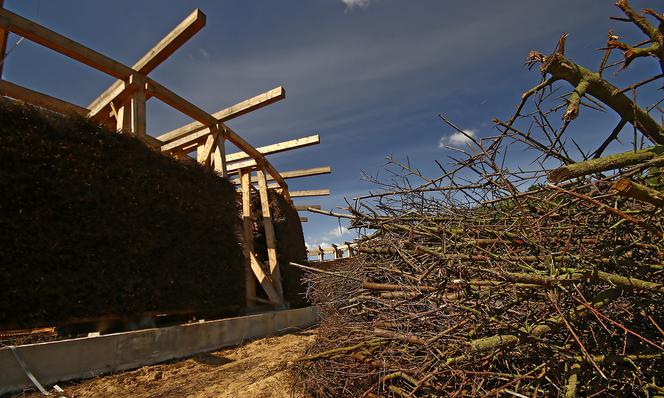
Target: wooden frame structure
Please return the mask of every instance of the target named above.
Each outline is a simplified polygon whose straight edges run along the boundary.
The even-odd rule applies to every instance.
[[[320,246],[308,250],[307,253],[308,257],[317,257],[318,261],[321,262],[342,259],[340,258],[344,258],[344,253],[346,253],[346,257],[350,258],[357,254],[357,243],[344,242],[344,245],[331,244],[330,247],[326,247],[324,248]],[[328,260],[325,258],[326,254],[332,254],[332,259]]]
[[[279,173],[266,158],[267,155],[317,144],[321,141],[317,135],[255,148],[224,123],[230,120],[285,98],[285,88],[278,87],[212,114],[208,113],[154,80],[147,75],[205,26],[207,16],[197,8],[191,13],[131,67],[123,64],[34,22],[3,8],[3,0],[0,0],[0,55],[4,64],[7,36],[9,31],[116,78],[114,82],[85,108],[0,79],[0,94],[58,112],[87,117],[113,130],[132,134],[147,145],[165,154],[181,158],[196,149],[198,163],[214,170],[224,178],[233,173],[239,176],[233,180],[242,196],[245,256],[247,260],[247,302],[252,303],[267,301],[256,297],[254,278],[259,281],[268,298],[267,302],[278,307],[285,305],[276,251],[276,241],[268,201],[268,189],[275,189],[292,203],[292,197],[313,196],[329,194],[328,190],[290,192],[284,179],[331,173],[330,167],[323,167]],[[148,135],[146,123],[146,101],[156,98],[193,119],[191,123],[156,137]],[[250,198],[252,189],[258,190],[268,250],[267,264],[262,264],[253,249],[253,241]],[[241,151],[226,155],[225,141],[229,141]]]

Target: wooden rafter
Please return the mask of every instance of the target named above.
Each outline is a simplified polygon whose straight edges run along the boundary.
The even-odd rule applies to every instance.
[[[144,75],[148,74],[164,61],[180,47],[205,26],[206,20],[205,15],[199,9],[195,9],[192,13],[185,18],[181,23],[172,30],[137,62],[131,68]],[[125,80],[118,80],[112,84],[87,107],[96,114],[100,114],[106,117],[109,113],[110,101],[116,97],[113,93],[121,90],[125,84]]]
[[[290,140],[273,144],[256,148],[261,154],[265,155],[274,154],[289,150],[315,145],[320,143],[320,139],[319,135],[313,135],[291,140]],[[226,162],[233,162],[243,160],[250,158],[248,154],[244,152],[238,152],[226,155]]]
[[[294,198],[299,197],[303,197],[324,196],[329,196],[330,194],[330,190],[328,189],[320,189],[318,190],[312,190],[292,191],[290,192],[290,196]]]
[[[0,80],[0,95],[7,96],[13,98],[64,114],[84,116],[88,115],[88,109],[79,106],[21,86],[4,80]]]
[[[323,167],[312,168],[308,169],[296,170],[280,172],[281,176],[285,179],[299,178],[311,176],[331,173],[331,166],[325,166]],[[240,184],[239,178],[234,178],[236,179],[231,180],[235,185]],[[258,183],[258,177],[252,177],[252,183]],[[235,168],[230,168],[231,171],[235,170]],[[268,180],[272,180],[271,176]],[[244,167],[247,167],[246,163]]]
[[[263,107],[285,98],[285,91],[283,87],[278,87],[241,102],[212,114],[212,116],[221,122],[224,122],[252,111]],[[181,143],[180,146],[184,146],[197,142],[195,137],[190,140],[185,139],[189,136],[207,129],[207,125],[197,121],[156,137],[166,143],[170,143],[176,140]],[[195,136],[200,137],[200,135]]]

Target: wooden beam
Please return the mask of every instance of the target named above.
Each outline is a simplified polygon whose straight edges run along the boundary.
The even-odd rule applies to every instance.
[[[88,109],[79,106],[44,94],[18,85],[4,80],[0,80],[0,95],[9,97],[57,112],[70,115],[86,116],[88,113]]]
[[[268,263],[272,281],[275,288],[283,301],[283,292],[281,282],[281,278],[276,249],[276,238],[274,228],[272,221],[269,203],[269,198],[265,174],[262,170],[258,170],[257,173],[262,216],[268,256]]]
[[[144,89],[144,83],[133,92],[130,100],[131,118],[131,132],[134,136],[143,137],[147,135],[146,124],[146,93]]]
[[[312,168],[308,169],[296,170],[280,172],[281,176],[285,179],[306,177],[316,175],[327,174],[331,173],[331,166],[323,166],[325,167]],[[241,180],[237,179],[233,179],[232,182],[235,184],[239,184]],[[243,167],[253,166],[248,162],[242,164],[246,165]],[[258,178],[252,178],[252,183],[258,182]],[[231,170],[235,170],[234,166]],[[269,177],[268,180],[272,180]]]
[[[301,223],[304,222],[308,222],[308,218],[306,217],[299,217],[299,219]]]
[[[218,139],[219,134],[220,133],[216,132],[209,135],[207,139],[205,144],[202,149],[198,161],[206,167],[211,167],[213,153]]]
[[[285,91],[283,87],[278,87],[241,102],[212,114],[219,121],[224,122],[252,111],[263,107],[285,98]],[[161,141],[168,142],[176,140],[197,132],[206,128],[207,126],[199,122],[193,122],[191,123],[161,135],[158,137]]]
[[[97,120],[105,120],[108,116],[109,113],[107,108],[111,102],[120,107],[126,102],[139,87],[140,78],[132,74],[128,80],[122,81],[116,85],[113,86],[113,90],[104,93],[104,95],[101,100],[94,103],[89,106],[89,110],[88,117]],[[119,115],[115,118],[119,120]]]
[[[185,137],[179,140],[173,141],[169,143],[164,143],[161,148],[161,152],[168,152],[177,151],[177,149],[183,145],[184,141],[189,140],[187,139],[193,136]],[[196,142],[200,143],[205,141],[210,134],[210,129],[205,129],[195,134]]]
[[[320,189],[318,190],[310,190],[294,191],[290,192],[290,196],[294,198],[297,197],[303,197],[324,196],[329,196],[330,194],[330,190],[328,189]]]
[[[14,33],[39,44],[49,48],[96,69],[122,80],[127,79],[134,71],[130,68],[102,54],[88,48],[68,38],[5,9],[0,9],[0,28]]]
[[[222,176],[222,177],[227,178],[227,171],[225,157],[225,138],[220,137],[214,152],[213,158],[213,162],[214,170]]]
[[[309,136],[273,144],[256,148],[261,153],[264,155],[274,154],[289,150],[315,145],[320,143],[320,138],[318,134]],[[247,159],[251,156],[244,152],[235,152],[237,153],[230,154],[226,156],[226,162],[232,162]]]
[[[254,252],[253,245],[253,223],[251,217],[251,198],[250,175],[249,169],[241,172],[242,186],[242,204],[243,226],[243,247],[246,260],[248,264],[246,275],[246,296],[248,300],[256,296],[254,277],[256,277],[271,301],[277,305],[281,305],[280,297],[268,276],[263,269]]]
[[[6,52],[6,48],[8,36],[8,31],[4,29],[0,29],[0,80],[2,77],[2,72],[4,64]],[[4,0],[0,0],[0,8],[4,8],[3,7]]]
[[[131,67],[142,74],[147,75],[205,26],[206,20],[206,16],[198,9],[196,9],[177,26],[172,30],[137,62]],[[118,80],[112,84],[87,107],[93,109],[107,110],[109,107],[109,97],[113,97],[111,94],[122,88],[124,81]]]

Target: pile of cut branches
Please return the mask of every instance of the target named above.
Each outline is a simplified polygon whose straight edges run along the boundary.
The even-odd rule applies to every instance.
[[[664,127],[660,121],[662,97],[646,109],[638,105],[636,93],[662,78],[661,73],[620,90],[607,81],[601,73],[612,67],[626,68],[635,58],[652,57],[664,68],[664,15],[646,9],[644,13],[657,20],[658,28],[622,0],[616,5],[649,39],[632,47],[611,33],[599,71],[593,72],[565,57],[565,35],[551,56],[531,51],[528,65],[540,64],[542,82],[524,94],[515,114],[507,121],[496,120],[497,136],[477,139],[467,134],[469,145],[438,178],[428,178],[408,164],[390,160],[387,167],[394,177],[389,182],[381,181],[382,191],[357,198],[344,213],[323,212],[332,216],[349,218],[353,227],[365,232],[359,242],[359,256],[335,268],[318,267],[307,272],[310,299],[321,308],[322,321],[315,344],[297,361],[296,373],[312,394],[319,397],[438,396],[651,396],[664,395],[664,270]],[[617,126],[595,150],[586,152],[571,136],[571,126],[582,107],[603,111],[608,107],[621,117]],[[633,128],[633,148],[605,156],[606,148],[621,148],[615,141],[626,124]],[[513,164],[516,154],[526,154],[533,160],[526,170]],[[618,50],[624,57],[611,65],[612,52]],[[442,115],[442,119],[460,133],[465,134]],[[573,91],[560,94],[571,83]]]

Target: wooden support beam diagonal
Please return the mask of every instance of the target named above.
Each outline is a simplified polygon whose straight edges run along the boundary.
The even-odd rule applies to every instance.
[[[281,278],[277,256],[276,247],[276,238],[269,205],[269,198],[265,174],[262,170],[258,170],[257,173],[259,189],[259,194],[261,205],[261,211],[268,255],[268,260],[271,277],[274,286],[283,301],[283,292],[281,282]]]
[[[195,9],[192,13],[185,18],[181,23],[172,30],[137,62],[131,67],[142,74],[147,75],[205,26],[206,20],[206,16],[199,9]],[[115,98],[112,93],[122,89],[124,83],[121,79],[111,85],[88,106],[91,110],[100,109],[94,113],[98,113],[102,110],[108,110],[109,104],[109,98]]]
[[[253,223],[251,217],[251,201],[250,170],[244,170],[241,172],[242,186],[242,206],[243,228],[243,248],[248,265],[246,273],[246,296],[249,301],[256,296],[254,277],[258,279],[259,282],[272,302],[278,305],[282,304],[279,296],[270,279],[261,266],[254,252],[253,245]]]
[[[218,139],[219,133],[220,132],[216,131],[209,135],[207,139],[205,144],[202,149],[198,161],[206,167],[210,167],[212,163],[212,158]]]
[[[107,93],[104,99],[104,103],[99,102],[89,107],[89,112],[87,116],[92,119],[101,121],[107,118],[109,113],[107,107],[112,101],[119,107],[128,100],[139,87],[138,81],[139,83],[143,80],[135,75],[131,75],[129,79],[125,81],[120,81],[120,83],[114,86],[114,89]]]
[[[278,87],[241,102],[212,114],[212,116],[221,122],[224,122],[252,111],[263,107],[285,98],[285,89],[282,87]],[[167,133],[163,134],[158,137],[161,141],[168,142],[181,139],[189,135],[200,131],[206,128],[207,126],[197,121],[186,125]]]
[[[72,115],[86,116],[88,113],[88,109],[79,106],[38,92],[18,85],[4,80],[0,80],[0,95],[1,95],[13,98],[35,105],[61,113]]]

